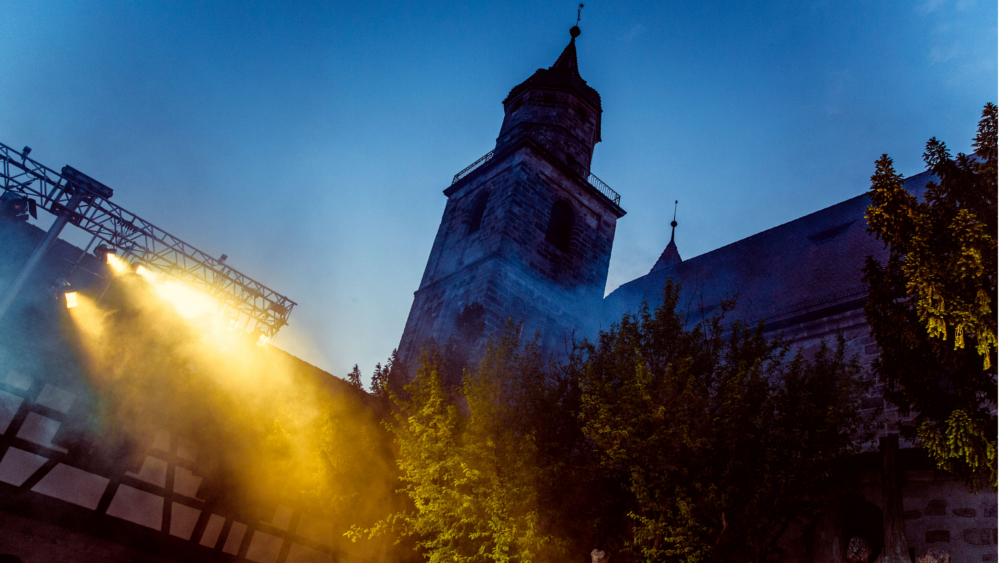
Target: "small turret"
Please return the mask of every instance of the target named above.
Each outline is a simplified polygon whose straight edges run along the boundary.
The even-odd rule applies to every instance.
[[[539,69],[529,78],[512,89],[503,103],[505,116],[497,142],[498,149],[526,135],[541,138],[562,159],[585,175],[589,173],[594,145],[601,140],[600,129],[602,109],[600,95],[581,78],[578,67],[575,39],[580,35],[580,28],[574,25],[570,31],[571,39],[554,64],[547,69]]]
[[[655,264],[650,271],[651,273],[674,266],[682,261],[680,257],[674,240],[675,230],[678,224],[676,220],[676,212],[678,201],[675,200],[675,207],[673,220],[671,222],[671,236],[668,244]]]

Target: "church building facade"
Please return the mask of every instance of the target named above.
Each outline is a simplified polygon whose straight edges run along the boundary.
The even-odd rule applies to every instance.
[[[483,305],[487,333],[497,330],[507,318],[523,321],[526,335],[541,330],[543,347],[558,354],[569,336],[592,338],[628,313],[637,313],[643,303],[657,304],[667,278],[681,285],[680,304],[691,326],[715,312],[723,300],[734,299],[736,308],[726,318],[763,323],[768,336],[782,335],[807,351],[843,333],[849,353],[866,365],[879,353],[865,320],[862,268],[867,256],[886,257],[883,244],[867,232],[865,214],[870,200],[864,194],[688,260],[682,260],[673,237],[647,275],[622,285],[604,298],[616,222],[625,215],[619,196],[589,172],[594,145],[600,141],[601,109],[599,94],[579,76],[575,42],[581,31],[574,26],[569,44],[551,68],[541,69],[513,89],[504,101],[505,118],[494,150],[457,175],[445,193],[449,200],[402,336],[398,356],[405,362],[416,362],[422,345],[433,339],[442,344],[450,335],[459,312],[472,303]],[[907,543],[913,555],[937,547],[950,553],[953,561],[997,561],[997,493],[970,494],[964,485],[936,472],[914,444],[900,443],[903,505]],[[830,508],[824,516],[793,539],[788,561],[845,562],[847,542],[853,536],[865,537],[872,546],[881,549],[882,496],[879,452],[875,450],[862,459],[857,476],[860,494]],[[895,434],[897,425],[909,423],[884,402],[882,390],[873,382],[865,409],[883,409],[884,436]],[[919,198],[931,177],[926,173],[907,178],[905,187]]]

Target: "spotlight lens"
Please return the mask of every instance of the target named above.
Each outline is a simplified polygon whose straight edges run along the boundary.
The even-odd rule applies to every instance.
[[[118,257],[113,253],[108,253],[106,257],[107,262],[111,267],[116,274],[121,274],[126,272],[128,268],[125,262]]]
[[[67,292],[65,295],[67,308],[72,308],[78,306],[78,299],[77,292]]]

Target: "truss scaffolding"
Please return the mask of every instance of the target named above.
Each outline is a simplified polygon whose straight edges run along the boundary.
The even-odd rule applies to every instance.
[[[68,215],[68,222],[89,233],[114,249],[119,256],[130,256],[151,270],[162,272],[214,297],[226,308],[247,319],[245,330],[259,329],[270,339],[287,323],[295,302],[225,264],[225,254],[221,259],[211,256],[136,215],[109,201],[114,191],[99,182],[68,166],[57,172],[41,164],[18,151],[0,143],[0,183],[4,191],[33,200],[33,204],[57,216]]]

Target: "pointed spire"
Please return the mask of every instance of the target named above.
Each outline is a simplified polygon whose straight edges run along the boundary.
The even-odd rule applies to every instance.
[[[671,222],[671,237],[668,244],[657,261],[651,269],[650,273],[674,266],[678,264],[682,261],[679,255],[674,239],[675,229],[678,224],[676,220],[676,212],[678,201],[675,200],[675,207],[673,220]]]
[[[579,73],[575,40],[581,33],[578,26],[573,26],[570,30],[571,40],[553,65],[547,69],[539,69],[525,81],[513,88],[503,102],[506,108],[507,104],[527,90],[534,88],[553,89],[565,91],[573,93],[597,111],[597,119],[595,135],[595,142],[601,142],[601,101],[599,93],[588,85]]]
[[[555,63],[550,68],[550,70],[560,69],[567,70],[579,75],[575,42],[575,38],[580,35],[580,30],[577,26],[573,26],[570,30],[571,39],[569,43],[563,51]]]

